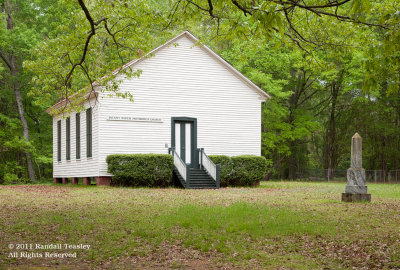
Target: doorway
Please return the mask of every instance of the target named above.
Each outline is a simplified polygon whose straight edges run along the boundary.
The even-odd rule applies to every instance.
[[[171,145],[175,150],[182,160],[192,168],[198,168],[197,139],[197,119],[188,117],[171,117]]]

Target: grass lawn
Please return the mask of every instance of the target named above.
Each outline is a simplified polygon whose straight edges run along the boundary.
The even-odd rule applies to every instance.
[[[25,269],[30,266],[66,269],[74,268],[79,269],[91,268],[106,269],[163,269],[167,268],[188,269],[238,269],[351,269],[381,269],[400,268],[400,185],[386,184],[369,184],[368,189],[372,196],[372,203],[341,203],[341,195],[346,183],[263,182],[258,188],[223,188],[219,190],[202,190],[127,188],[61,185],[0,186],[0,266]],[[37,249],[35,244],[65,244],[90,245],[89,249]],[[46,258],[44,253],[53,254],[71,253],[73,258]],[[20,258],[21,254],[35,258]]]

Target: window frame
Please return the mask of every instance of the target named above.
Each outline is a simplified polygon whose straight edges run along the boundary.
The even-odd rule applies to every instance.
[[[81,152],[81,138],[80,134],[81,130],[80,119],[80,113],[76,113],[75,119],[76,129],[76,159],[79,160],[80,160]]]
[[[66,120],[66,159],[67,161],[71,160],[71,132],[70,117],[67,117]]]
[[[57,123],[57,161],[60,162],[61,162],[61,154],[62,156],[61,147],[61,120],[58,120]]]
[[[86,146],[87,158],[92,158],[93,154],[92,156],[92,109],[91,107],[86,109]]]

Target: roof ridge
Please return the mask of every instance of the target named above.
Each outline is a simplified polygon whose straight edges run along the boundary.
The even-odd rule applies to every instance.
[[[202,43],[201,48],[205,49],[210,55],[230,69],[230,71],[237,75],[247,84],[252,88],[265,100],[271,97],[264,91],[245,76],[239,71],[231,64],[222,57],[216,53],[206,45]],[[168,45],[174,41],[177,40],[183,36],[186,35],[195,42],[200,42],[200,40],[193,35],[189,30],[185,30],[176,36],[170,39],[164,43],[142,56],[138,58],[133,59],[128,62],[120,67],[114,70],[111,74],[116,75],[121,70],[131,66],[145,59],[150,55],[154,53]],[[70,96],[56,103],[45,111],[48,113],[51,112],[53,108],[79,93],[78,91]],[[102,77],[98,80],[101,80],[109,76],[107,74]],[[97,86],[97,81],[92,82],[92,86]]]

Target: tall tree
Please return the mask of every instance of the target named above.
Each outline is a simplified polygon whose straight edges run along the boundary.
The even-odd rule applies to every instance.
[[[318,127],[317,122],[313,117],[312,112],[309,108],[313,105],[311,101],[322,89],[315,81],[315,75],[303,53],[290,47],[283,46],[277,50],[275,46],[277,41],[261,42],[263,46],[258,46],[251,42],[238,41],[233,43],[232,47],[222,52],[223,56],[254,82],[258,84],[273,97],[263,105],[262,120],[262,141],[263,153],[269,161],[270,168],[267,177],[268,178],[279,168],[288,172],[282,173],[287,177],[294,179],[300,166],[304,159],[300,158],[312,132]]]
[[[146,2],[141,0],[129,1],[118,0],[112,1],[90,1],[79,0],[75,1],[59,1],[57,10],[52,10],[59,25],[50,35],[50,38],[43,41],[33,50],[34,61],[26,61],[25,66],[35,74],[34,80],[35,84],[32,94],[43,97],[41,102],[49,104],[54,100],[54,95],[58,99],[68,99],[67,104],[75,104],[74,99],[83,100],[87,92],[94,91],[94,87],[100,85],[104,86],[118,96],[130,98],[129,93],[121,93],[117,91],[118,82],[115,78],[117,74],[123,73],[127,76],[140,76],[141,71],[122,68],[127,62],[140,57],[156,44],[170,36],[167,31],[161,31],[166,22],[163,13],[151,8]]]
[[[353,134],[355,129],[365,132],[367,141],[372,138],[383,140],[386,146],[371,148],[366,152],[371,167],[383,160],[391,167],[397,155],[382,155],[392,145],[399,145],[399,131],[400,107],[395,98],[400,76],[398,46],[399,20],[395,4],[381,1],[371,3],[366,0],[347,0],[336,2],[322,0],[305,2],[257,0],[220,1],[180,0],[168,1],[78,0],[59,0],[56,8],[47,8],[46,12],[56,26],[33,51],[34,60],[25,62],[25,66],[34,74],[34,87],[31,91],[45,107],[56,99],[67,98],[74,93],[87,94],[94,82],[111,86],[117,95],[118,82],[113,83],[114,75],[109,72],[140,55],[173,35],[169,33],[188,27],[222,53],[224,57],[247,76],[273,96],[263,107],[263,152],[270,160],[270,173],[276,170],[285,171],[285,176],[295,178],[298,171],[310,166],[334,169],[346,165],[348,145],[347,137]],[[351,113],[374,123],[363,126],[350,120]],[[140,70],[126,70],[128,76],[140,76]],[[384,126],[390,127],[390,132],[377,132]],[[365,71],[367,75],[364,85],[360,84]],[[368,103],[368,110],[359,105]],[[109,76],[100,80],[105,73]],[[360,65],[363,61],[364,69]]]
[[[2,7],[4,22],[4,28],[2,32],[4,38],[2,43],[0,46],[0,57],[10,73],[11,84],[15,94],[15,99],[20,120],[22,124],[24,137],[27,142],[30,142],[29,130],[22,101],[21,88],[21,84],[20,84],[22,68],[21,49],[13,44],[13,38],[15,34],[15,27],[14,12],[19,8],[15,5],[12,5],[11,0],[7,0],[2,3]],[[26,160],[29,177],[31,181],[35,181],[35,172],[30,151],[26,151]]]

